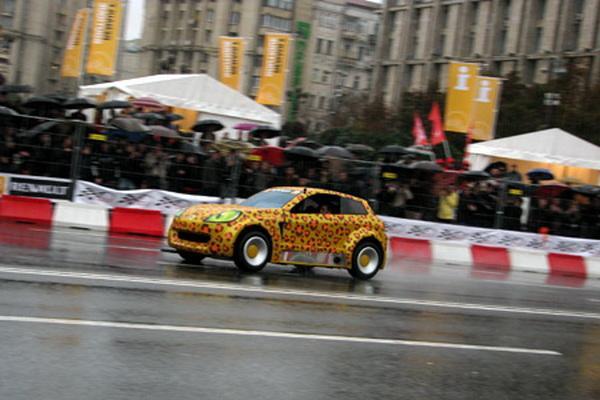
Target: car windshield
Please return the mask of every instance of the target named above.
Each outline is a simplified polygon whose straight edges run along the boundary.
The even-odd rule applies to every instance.
[[[282,207],[296,196],[298,193],[297,191],[283,190],[271,190],[258,193],[243,201],[240,205],[261,208],[280,208]]]

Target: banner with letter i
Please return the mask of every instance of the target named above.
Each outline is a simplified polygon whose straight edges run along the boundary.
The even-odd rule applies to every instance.
[[[477,76],[475,83],[475,92],[471,112],[472,139],[479,140],[489,140],[494,138],[495,132],[496,119],[502,83],[502,79],[489,77]]]
[[[81,75],[81,71],[83,63],[83,54],[85,37],[88,25],[89,9],[83,9],[79,10],[76,14],[68,39],[67,45],[65,51],[61,71],[61,77],[68,77],[77,78]]]
[[[94,13],[88,60],[86,67],[86,72],[90,74],[106,76],[110,76],[114,75],[116,61],[118,53],[121,26],[122,12],[122,5],[121,0],[95,0],[94,5]]]
[[[258,93],[256,99],[257,102],[265,105],[279,106],[283,103],[287,69],[289,45],[289,34],[269,33],[265,35],[263,61]]]
[[[219,38],[219,78],[221,82],[235,90],[240,90],[241,80],[243,68],[244,50],[244,43],[242,38],[236,37],[227,37],[223,36]]]
[[[444,129],[446,131],[466,133],[468,128],[471,115],[471,109],[476,88],[476,81],[479,70],[479,65],[471,63],[463,63],[451,62],[449,66],[448,81],[444,121],[445,122]]]

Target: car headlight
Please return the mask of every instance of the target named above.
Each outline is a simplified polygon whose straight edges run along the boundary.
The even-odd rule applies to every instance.
[[[206,222],[221,223],[225,223],[233,221],[239,217],[242,213],[241,211],[237,210],[227,210],[210,216],[205,220]]]

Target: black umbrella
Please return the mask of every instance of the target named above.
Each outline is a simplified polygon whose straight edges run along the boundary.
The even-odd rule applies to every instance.
[[[62,104],[62,103],[66,102],[69,98],[66,94],[62,93],[50,93],[52,94],[47,94],[43,95],[43,97],[47,97],[55,100]]]
[[[33,96],[26,100],[22,105],[23,107],[36,109],[39,108],[52,108],[50,107],[58,108],[61,106],[61,102],[53,98],[45,96]]]
[[[313,140],[308,139],[306,140],[305,140],[298,142],[298,145],[310,148],[314,150],[317,150],[325,146],[321,145],[323,144],[317,142]]]
[[[192,128],[193,131],[198,132],[206,133],[207,132],[213,132],[218,131],[224,128],[224,125],[220,122],[216,120],[204,120],[196,123]]]
[[[138,119],[132,118],[120,117],[112,119],[109,123],[109,129],[114,129],[129,133],[146,133],[150,131],[148,127],[142,124]]]
[[[506,171],[507,169],[507,165],[505,162],[501,161],[497,161],[488,165],[484,170],[484,172],[488,172],[488,173],[493,169],[498,169]]]
[[[265,139],[277,137],[281,135],[281,130],[268,126],[259,126],[248,132],[251,136],[260,138]]]
[[[288,148],[284,150],[284,154],[288,157],[293,158],[310,158],[315,159],[320,158],[316,151],[310,148],[303,146],[293,146],[295,147]]]
[[[166,120],[166,118],[164,115],[157,113],[153,113],[149,112],[147,113],[136,113],[132,115],[133,117],[144,121],[148,123],[153,122],[161,122]]]
[[[600,195],[600,187],[591,185],[585,185],[581,186],[573,187],[572,190],[576,193],[584,195],[591,196]]]
[[[97,108],[101,110],[108,109],[118,109],[131,108],[132,106],[129,102],[120,100],[110,100],[112,101],[107,101],[99,104],[98,103]]]
[[[338,146],[324,146],[315,151],[320,156],[325,157],[323,156],[338,158],[353,158],[353,154],[345,148]]]
[[[443,168],[434,162],[426,161],[419,161],[410,165],[410,167],[416,170],[424,171],[439,172],[443,171]]]
[[[47,121],[41,123],[26,131],[22,131],[16,134],[19,138],[32,139],[39,135],[44,133],[57,134],[70,134],[75,128],[76,124],[62,121]],[[87,127],[92,127],[94,125],[86,124]]]
[[[0,93],[5,93],[3,94],[12,93],[30,93],[32,92],[32,88],[30,86],[26,85],[0,85]]]
[[[16,111],[10,108],[2,106],[0,106],[0,115],[3,116],[19,116],[20,114]]]
[[[74,109],[79,110],[95,108],[96,104],[93,102],[85,98],[75,98],[73,99],[68,100],[63,104],[63,108],[68,109]]]
[[[348,144],[346,147],[347,150],[351,152],[356,154],[371,153],[375,152],[374,148],[370,146],[362,144]]]
[[[543,168],[537,168],[531,170],[527,172],[527,176],[528,176],[530,180],[535,181],[554,180],[554,176],[550,170]]]
[[[468,171],[463,173],[457,178],[461,181],[469,181],[471,182],[488,180],[492,177],[489,173],[482,171]]]
[[[177,138],[179,137],[178,133],[174,130],[166,127],[164,126],[157,125],[153,125],[151,126],[147,126],[150,131],[149,133],[153,135],[168,138]]]
[[[407,154],[407,150],[405,147],[398,145],[387,145],[380,149],[379,149],[378,153],[383,154],[391,154],[398,155]]]

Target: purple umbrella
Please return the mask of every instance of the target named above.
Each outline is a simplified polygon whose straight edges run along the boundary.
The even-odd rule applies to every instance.
[[[234,129],[242,131],[250,131],[256,128],[259,125],[251,123],[243,122],[244,123],[239,123],[234,126]]]

